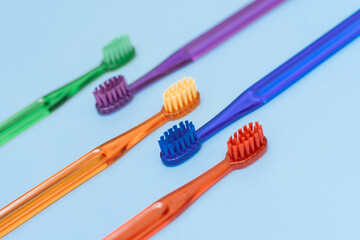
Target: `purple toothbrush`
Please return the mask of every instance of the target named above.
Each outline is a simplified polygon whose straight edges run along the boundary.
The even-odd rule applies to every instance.
[[[128,86],[124,79],[121,75],[110,79],[95,89],[94,94],[96,101],[96,108],[100,114],[107,114],[115,111],[128,103],[132,99],[133,95],[168,74],[196,60],[245,27],[281,3],[286,0],[256,0],[250,4],[222,22],[181,48],[152,70]]]

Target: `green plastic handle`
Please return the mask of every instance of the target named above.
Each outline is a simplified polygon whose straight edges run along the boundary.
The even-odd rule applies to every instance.
[[[64,103],[89,83],[95,79],[99,76],[106,72],[106,68],[103,63],[89,72],[68,84],[54,91],[39,99],[27,107],[11,117],[0,124],[0,146],[2,145],[20,133],[39,121],[52,112]]]

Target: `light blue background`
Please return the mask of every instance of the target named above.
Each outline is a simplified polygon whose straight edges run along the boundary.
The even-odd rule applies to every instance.
[[[127,130],[159,111],[162,104],[162,92],[170,85],[184,76],[191,76],[196,79],[202,102],[198,108],[184,119],[192,120],[198,128],[226,106],[245,89],[357,10],[360,6],[359,0],[290,0],[196,62],[168,76],[136,96],[129,106],[110,116],[99,116],[95,110],[92,92],[95,86],[116,74],[124,74],[130,83],[145,73],[178,48],[249,2],[244,0],[204,1],[75,1],[1,1],[0,6],[0,80],[1,122],[39,97],[81,75],[101,61],[101,47],[115,37],[127,32],[136,48],[137,56],[130,64],[119,70],[105,75],[90,85],[57,111],[0,148],[1,163],[0,172],[0,207],[4,206],[98,145]],[[360,38],[345,48],[267,105],[231,125],[205,143],[199,153],[183,165],[173,168],[165,167],[160,161],[157,140],[164,131],[179,121],[167,123],[140,143],[115,164],[58,201],[8,235],[3,239],[53,239],[100,239],[125,222],[157,199],[186,183],[223,159],[226,151],[226,139],[238,128],[251,121],[261,121],[269,143],[268,151],[260,161],[246,169],[232,173],[213,187],[177,219],[157,234],[153,239],[360,239],[360,195],[359,191],[360,175],[359,142],[360,128],[359,90],[360,86]]]

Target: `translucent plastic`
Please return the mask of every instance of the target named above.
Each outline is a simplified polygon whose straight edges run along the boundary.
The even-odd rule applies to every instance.
[[[200,96],[197,92],[197,99],[190,105],[178,112],[172,113],[168,113],[164,108],[158,113],[146,121],[134,128],[105,143],[94,149],[70,165],[54,175],[16,200],[0,210],[0,237],[5,235],[72,190],[106,168],[118,159],[144,138],[167,121],[177,119],[184,116],[197,107],[200,102]]]
[[[352,15],[311,44],[260,80],[254,84],[241,94],[228,106],[221,112],[208,122],[196,131],[202,142],[204,142],[219,131],[240,118],[262,106],[274,98],[315,68],[355,39],[360,36],[360,9]]]
[[[222,178],[235,169],[240,169],[248,166],[257,160],[265,153],[267,142],[265,137],[264,140],[264,145],[260,148],[252,155],[244,160],[238,161],[233,161],[227,153],[225,159],[206,172],[185,185],[165,196],[154,203],[145,209],[133,218],[104,238],[104,240],[137,240],[148,239],[171,222],[184,211],[205,192]]]
[[[172,72],[196,60],[216,47],[238,32],[257,20],[258,19],[277,6],[286,0],[255,0],[245,7],[241,9],[232,15],[187,44],[179,49],[165,60],[149,72],[129,85],[130,91],[134,93],[138,92],[158,80]]]
[[[93,70],[61,88],[54,91],[36,101],[27,107],[0,124],[0,146],[45,117],[65,102],[71,97],[82,89],[82,88],[95,79],[106,71],[104,65],[101,64]]]
[[[101,64],[89,72],[66,85],[46,95],[0,124],[0,146],[45,117],[64,103],[88,84],[107,71],[115,70],[129,62],[135,55],[135,51],[130,42],[129,37],[125,35],[115,39],[103,48],[103,55],[104,59]],[[114,58],[115,54],[118,58]]]

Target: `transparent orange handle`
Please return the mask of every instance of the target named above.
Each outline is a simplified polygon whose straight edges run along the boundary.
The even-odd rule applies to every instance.
[[[0,210],[0,237],[5,235],[50,205],[57,200],[106,168],[119,158],[141,140],[168,120],[167,116],[163,110],[136,127],[94,149],[45,181],[5,207]]]
[[[185,185],[167,195],[154,203],[104,238],[104,240],[139,240],[148,239],[172,221],[184,211],[197,199],[212,186],[222,178],[234,169],[227,156],[225,159],[206,172]]]
[[[3,236],[51,204],[67,193],[104,169],[108,166],[106,157],[102,152],[97,149],[95,149],[73,163],[34,188],[13,202],[8,205],[0,211],[0,236]]]

